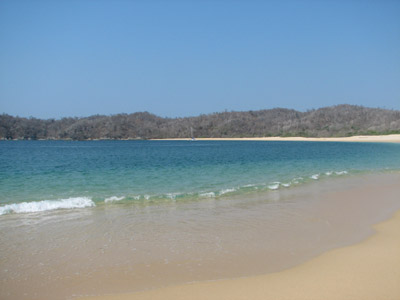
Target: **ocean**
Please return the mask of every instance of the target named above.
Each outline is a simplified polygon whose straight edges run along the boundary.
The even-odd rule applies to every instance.
[[[0,299],[66,299],[76,296],[135,291],[186,282],[245,276],[281,270],[302,262],[327,250],[360,240],[371,234],[370,224],[383,219],[400,206],[400,199],[393,189],[399,186],[400,170],[400,144],[379,143],[232,141],[0,141]]]
[[[400,148],[399,144],[373,143],[298,142],[176,141],[14,141],[0,143],[0,215],[16,213],[25,213],[60,209],[89,208],[113,204],[150,204],[154,202],[178,202],[208,198],[217,198],[287,188],[316,180],[352,174],[400,169]]]

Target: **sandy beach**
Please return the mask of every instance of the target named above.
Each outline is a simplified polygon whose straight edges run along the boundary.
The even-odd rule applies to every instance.
[[[400,299],[400,210],[391,219],[375,226],[376,233],[371,237],[361,243],[351,246],[333,250],[296,267],[281,272],[254,277],[189,284],[169,287],[157,290],[121,295],[115,295],[85,299],[111,300],[180,299],[262,299],[330,299],[353,300]]]
[[[389,202],[398,209],[398,176],[376,177],[376,182],[367,177],[358,179],[340,192],[335,191],[330,194],[319,193],[318,199],[326,199],[319,205],[313,205],[323,221],[319,226],[326,226],[339,229],[337,233],[341,236],[347,232],[364,232],[358,241],[350,240],[347,245],[340,245],[295,265],[276,272],[266,272],[262,275],[248,276],[231,279],[200,281],[184,284],[174,284],[163,287],[131,293],[126,293],[95,297],[81,298],[89,300],[127,300],[212,299],[256,299],[292,300],[315,299],[350,300],[400,299],[400,211],[394,213],[381,207],[388,207]],[[370,181],[370,185],[361,189],[356,187],[364,180]],[[358,222],[369,219],[370,226]],[[378,185],[379,178],[383,179]],[[386,179],[391,182],[385,184]],[[381,201],[372,201],[379,198]]]
[[[224,140],[229,141],[310,141],[314,142],[318,141],[331,142],[377,142],[396,143],[400,143],[400,134],[395,134],[391,135],[374,135],[362,136],[340,137],[322,137],[318,138],[298,137],[254,137],[232,138],[196,138],[196,140],[209,141],[213,140],[224,141]],[[162,139],[165,140],[189,140],[187,139]]]

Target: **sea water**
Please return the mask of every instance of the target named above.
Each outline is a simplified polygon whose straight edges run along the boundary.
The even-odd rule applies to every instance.
[[[363,172],[394,170],[400,169],[400,145],[381,143],[291,142],[181,141],[4,141],[0,143],[0,215],[16,213],[36,212],[59,209],[92,208],[99,205],[132,203],[143,204],[160,201],[175,201],[200,200],[204,198],[214,198],[286,188],[315,180]]]
[[[369,226],[383,219],[400,206],[399,190],[400,174],[400,144],[371,143],[227,141],[2,141],[0,145],[0,299],[64,299],[79,295],[92,295],[127,292],[199,280],[209,280],[274,272],[290,267],[332,248],[352,243],[368,236],[372,232]]]

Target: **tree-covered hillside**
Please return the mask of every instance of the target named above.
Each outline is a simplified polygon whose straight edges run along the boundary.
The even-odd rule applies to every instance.
[[[192,130],[194,137],[251,137],[284,136],[327,137],[356,135],[365,134],[379,134],[400,133],[400,111],[382,109],[348,105],[337,105],[304,112],[288,109],[278,108],[266,110],[238,112],[225,112],[182,118],[163,118],[147,112],[139,112],[131,114],[119,114],[110,116],[98,115],[82,118],[63,118],[59,120],[52,119],[44,120],[33,118],[23,118],[11,116],[6,114],[0,115],[0,139],[68,139],[77,140],[100,139],[141,139],[164,138],[189,138]]]

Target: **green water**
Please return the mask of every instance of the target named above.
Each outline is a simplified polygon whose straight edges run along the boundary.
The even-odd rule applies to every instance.
[[[289,188],[309,181],[320,180],[326,177],[346,176],[352,173],[400,170],[400,145],[385,143],[290,142],[213,141],[56,141],[1,141],[0,146],[0,214],[41,211],[62,208],[86,207],[111,204],[134,203],[143,203],[155,201],[179,201],[226,197],[231,195]]]

